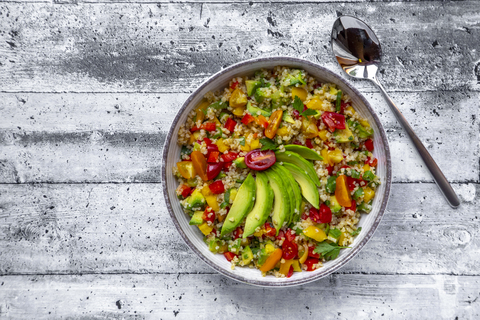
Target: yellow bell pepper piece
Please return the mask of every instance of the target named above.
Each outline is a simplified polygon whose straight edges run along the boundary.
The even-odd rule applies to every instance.
[[[269,254],[273,253],[275,250],[274,244],[273,246],[271,243],[267,243],[265,246],[266,253]]]
[[[316,124],[316,119],[310,119],[304,118],[302,121],[302,131],[305,137],[305,138],[310,139],[315,137],[318,136],[319,130],[318,132],[318,128]]]
[[[336,97],[338,90],[336,88],[332,87],[330,87],[330,92],[328,92],[332,95],[335,95]]]
[[[200,137],[200,133],[199,131],[195,131],[195,132],[191,134],[189,141],[190,144],[194,144],[198,139],[199,135]]]
[[[328,155],[329,161],[331,161],[333,163],[340,163],[343,159],[343,155],[341,150],[340,149],[336,149],[334,150],[330,150],[328,151]]]
[[[303,232],[306,236],[315,240],[318,242],[321,242],[328,238],[327,237],[326,233],[321,229],[320,229],[315,226],[310,226],[303,230]],[[307,249],[307,256],[308,254],[308,247]]]
[[[324,129],[322,130],[320,130],[318,134],[318,135],[322,141],[327,141],[328,139],[327,137],[328,131]]]
[[[205,198],[208,205],[209,206],[215,211],[219,211],[220,209],[220,208],[217,201],[217,196],[212,194],[213,195],[206,195]]]
[[[288,274],[290,267],[293,263],[294,260],[292,259],[288,260],[286,260],[283,264],[282,262],[279,269],[279,273],[280,273],[286,276]]]
[[[293,260],[293,261],[292,265],[295,272],[302,272],[302,270],[299,263],[299,260]]]
[[[221,138],[216,141],[216,145],[217,145],[220,152],[223,153],[228,150],[229,150],[229,147],[223,143],[224,139],[222,138]]]
[[[247,99],[247,95],[239,88],[236,88],[232,93],[230,98],[229,101],[229,105],[233,108],[242,107],[246,105],[248,101]]]
[[[258,149],[260,147],[260,143],[259,139],[253,139],[250,144],[250,148],[251,150]],[[277,133],[278,135],[278,130]]]
[[[367,129],[370,128],[370,125],[368,121],[363,119],[359,119],[359,121],[358,119],[359,123]]]
[[[351,207],[352,201],[350,195],[350,194],[347,183],[347,178],[345,175],[341,175],[337,177],[336,181],[335,196],[339,204],[344,207]]]
[[[356,112],[353,107],[350,106],[346,108],[346,111],[350,111],[352,114],[356,114]]]
[[[238,117],[242,117],[244,113],[245,109],[244,105],[239,107],[233,108],[232,111],[233,114]]]
[[[302,102],[306,100],[308,94],[306,90],[304,88],[298,87],[293,87],[292,90],[291,95],[292,93],[292,100],[293,98],[294,100],[296,95]]]
[[[222,125],[222,124],[215,115],[214,117],[214,121],[216,124],[217,125],[221,127]]]
[[[367,164],[366,163],[363,167],[364,172],[371,170],[371,167]]]
[[[317,97],[314,97],[306,104],[307,108],[315,110],[323,110],[323,101],[321,100]]]
[[[213,229],[213,226],[210,226],[206,223],[208,222],[204,222],[204,223],[198,226],[199,230],[205,235],[207,235],[211,233]]]
[[[289,133],[289,131],[287,127],[282,127],[277,130],[277,135],[282,136],[287,136]]]
[[[299,263],[303,264],[306,260],[308,257],[308,247],[305,243],[303,246],[303,253],[299,260]]]
[[[205,118],[204,110],[211,104],[207,101],[203,101],[197,106],[195,110],[196,114],[196,121],[201,121],[202,123]]]
[[[264,233],[264,229],[262,228],[261,227],[259,231],[254,233],[253,235],[258,238],[262,236]]]
[[[365,187],[364,190],[364,202],[367,203],[375,196],[375,191],[369,187]]]
[[[342,232],[338,240],[338,244],[341,246],[345,246],[345,242],[346,238],[344,233]]]
[[[213,194],[210,189],[208,185],[206,185],[200,190],[203,196],[205,197],[210,195],[214,195]]]
[[[328,150],[329,149],[324,149],[322,150],[321,151],[321,156],[322,156],[324,160],[323,160],[325,164],[329,165],[333,165],[333,162],[329,159]]]
[[[260,267],[260,271],[265,272],[272,270],[279,261],[281,260],[283,251],[279,248],[277,248],[268,256],[264,264]]]

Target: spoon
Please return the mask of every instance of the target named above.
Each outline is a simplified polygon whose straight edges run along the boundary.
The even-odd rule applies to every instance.
[[[436,163],[415,133],[405,118],[389,96],[377,78],[376,74],[381,62],[382,51],[379,40],[369,26],[362,21],[352,16],[341,16],[334,22],[331,37],[332,50],[338,62],[342,68],[349,76],[362,79],[368,79],[377,85],[397,119],[408,134],[410,138],[443,194],[450,205],[454,208],[459,206],[460,202],[455,192]]]

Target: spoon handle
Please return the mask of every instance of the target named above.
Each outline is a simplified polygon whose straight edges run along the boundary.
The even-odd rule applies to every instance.
[[[397,107],[376,77],[370,78],[378,87],[381,91],[394,114],[409,136],[427,167],[430,171],[434,179],[448,202],[453,208],[457,208],[461,204],[455,192],[436,163],[413,130],[403,115]]]

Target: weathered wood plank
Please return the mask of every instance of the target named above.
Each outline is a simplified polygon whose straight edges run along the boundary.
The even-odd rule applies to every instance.
[[[260,314],[262,319],[294,318],[311,319],[325,318],[330,319],[384,318],[389,319],[474,319],[480,317],[479,294],[480,278],[445,275],[431,276],[333,275],[301,287],[271,290],[241,284],[218,275],[173,275],[125,275],[0,277],[0,315],[6,319],[58,319],[62,318],[75,319],[95,318],[108,319],[118,318],[127,319],[149,318],[156,319],[249,319]]]
[[[187,94],[0,94],[2,116],[0,120],[0,182],[6,183],[43,182],[160,182],[161,153],[165,136],[178,109],[187,98]],[[445,92],[395,93],[391,96],[398,104],[449,180],[458,182],[469,181],[479,181],[478,140],[478,124],[480,105],[480,93]],[[392,156],[394,181],[408,182],[415,181],[433,181],[429,173],[379,93],[365,94],[379,115],[388,133]]]
[[[186,246],[174,226],[164,206],[161,184],[59,184],[53,185],[0,185],[0,275],[33,274],[126,273],[213,273],[211,269],[199,260]],[[453,185],[463,202],[460,208],[453,211],[440,197],[440,192],[434,184],[394,184],[386,214],[375,235],[360,254],[339,272],[346,273],[417,274],[435,274],[480,275],[477,267],[480,262],[480,239],[476,236],[480,231],[478,211],[480,184]]]
[[[479,62],[476,52],[480,51],[478,18],[480,10],[477,0],[458,5],[454,2],[377,3],[346,3],[340,7],[335,3],[243,3],[115,4],[107,5],[83,4],[79,6],[4,3],[0,5],[0,81],[3,92],[33,91],[38,92],[122,92],[190,92],[205,79],[225,66],[250,58],[262,56],[290,55],[318,62],[339,73],[329,49],[329,33],[338,11],[344,14],[352,14],[369,21],[383,43],[385,67],[380,71],[386,87],[391,91],[451,90],[463,89],[480,90],[479,77],[474,68]],[[367,82],[359,82],[358,87],[371,88]],[[438,17],[442,17],[442,23],[438,23]]]

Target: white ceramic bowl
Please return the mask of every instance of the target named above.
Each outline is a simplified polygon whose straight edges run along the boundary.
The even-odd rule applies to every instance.
[[[205,262],[211,267],[229,278],[254,285],[272,287],[280,287],[304,284],[324,277],[334,272],[343,266],[359,252],[373,235],[380,222],[385,210],[388,200],[391,182],[391,163],[389,147],[385,132],[377,116],[366,99],[350,84],[337,75],[315,63],[300,59],[288,57],[271,57],[248,60],[231,66],[218,72],[202,84],[187,100],[183,105],[175,118],[167,136],[163,151],[163,160],[162,175],[164,196],[168,210],[175,225],[188,246]],[[369,214],[363,214],[359,223],[362,230],[350,248],[342,250],[337,259],[325,262],[323,267],[312,272],[295,272],[291,278],[276,278],[272,276],[262,277],[260,270],[237,266],[233,271],[231,265],[222,254],[212,254],[204,242],[202,234],[197,227],[189,225],[189,216],[184,213],[176,196],[175,190],[178,184],[171,170],[179,160],[180,148],[177,142],[177,137],[180,126],[185,123],[189,113],[201,100],[207,92],[225,88],[233,77],[251,75],[257,70],[264,68],[270,69],[276,66],[284,66],[303,69],[323,83],[334,83],[352,98],[354,109],[369,121],[374,130],[374,155],[378,160],[376,174],[381,178],[381,185],[377,188],[372,210]]]

